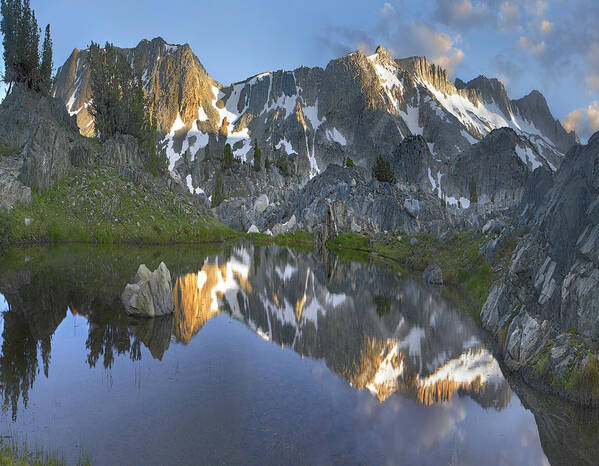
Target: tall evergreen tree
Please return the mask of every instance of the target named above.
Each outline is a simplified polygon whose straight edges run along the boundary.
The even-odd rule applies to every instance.
[[[222,175],[219,171],[216,176],[215,181],[215,186],[212,194],[211,201],[211,207],[216,207],[221,204],[224,199],[224,189]]]
[[[224,148],[223,167],[223,168],[228,169],[232,168],[233,162],[233,154],[231,144],[227,143]]]
[[[386,160],[381,156],[378,156],[375,164],[372,170],[372,175],[377,181],[390,183],[394,185],[397,181],[395,176],[391,168],[390,162]]]
[[[89,49],[90,79],[90,85],[92,96],[90,111],[95,120],[96,135],[102,140],[107,140],[118,134],[128,134],[138,139],[146,157],[145,163],[147,170],[157,176],[164,173],[167,168],[166,156],[163,151],[157,153],[156,144],[157,125],[153,109],[155,105],[146,97],[143,87],[141,76],[135,74],[126,56],[118,51],[112,44],[107,43],[103,49],[97,44],[92,42]]]
[[[44,40],[42,48],[42,58],[40,68],[40,87],[43,92],[49,92],[52,84],[52,70],[53,66],[52,47],[52,41],[50,33],[50,25],[46,25]]]
[[[30,0],[0,0],[0,12],[2,16],[0,24],[0,31],[3,36],[3,42],[5,67],[3,80],[9,84],[9,92],[12,88],[12,84],[16,82],[23,83],[29,88],[35,90],[40,90],[42,86],[40,75],[39,37],[40,33],[34,11],[30,8]],[[51,53],[51,41],[48,45]]]
[[[21,6],[21,1],[9,0],[1,0],[0,5],[1,20],[0,25],[0,31],[3,36],[3,56],[5,67],[3,80],[10,85],[15,81],[16,50],[18,23],[20,16],[20,12],[17,8]]]
[[[470,203],[477,203],[478,201],[477,187],[475,179],[474,180],[474,176],[471,180],[469,187],[470,195]]]
[[[254,161],[253,159],[254,164],[254,168],[257,172],[261,170],[261,151],[258,145],[257,139],[255,139],[254,144]]]

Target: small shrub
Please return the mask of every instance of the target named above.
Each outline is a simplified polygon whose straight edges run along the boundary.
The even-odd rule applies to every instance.
[[[215,186],[212,194],[211,205],[212,207],[216,207],[222,203],[225,198],[224,191],[223,181],[221,173],[217,173],[215,181]]]
[[[277,166],[283,175],[283,176],[287,177],[291,176],[290,164],[287,157],[285,156],[281,156],[275,160],[275,166]]]
[[[350,168],[355,166],[355,164],[351,158],[349,157],[347,157],[345,166]]]
[[[576,390],[583,401],[589,401],[599,399],[599,363],[597,359],[597,355],[594,353],[590,353],[588,360],[585,366],[574,374],[572,381],[572,387]]]
[[[231,145],[227,143],[225,146],[224,150],[223,159],[223,165],[222,163],[223,168],[228,169],[232,168],[233,164],[233,160],[234,158]]]
[[[376,296],[374,299],[374,303],[376,306],[377,315],[380,317],[384,316],[385,314],[389,314],[391,310],[392,299],[388,297]]]
[[[21,149],[20,147],[16,146],[4,146],[0,145],[0,156],[10,156],[18,154]]]
[[[397,182],[396,178],[391,168],[390,162],[385,160],[382,156],[378,156],[375,164],[372,170],[372,174],[373,178],[380,182],[384,182],[394,184]]]

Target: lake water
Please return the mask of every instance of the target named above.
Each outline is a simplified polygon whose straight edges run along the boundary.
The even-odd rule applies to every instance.
[[[332,255],[323,260],[310,252],[240,243],[220,250],[193,246],[108,248],[71,245],[48,248],[12,248],[0,254],[0,298],[1,324],[0,386],[3,411],[0,425],[3,435],[62,453],[70,464],[76,462],[82,451],[96,464],[366,464],[592,464],[598,460],[599,421],[596,413],[538,393],[502,371],[484,334],[449,290],[431,289],[383,264],[344,262]],[[167,264],[173,277],[176,308],[171,318],[129,321],[118,296],[141,262],[154,269],[161,260]]]

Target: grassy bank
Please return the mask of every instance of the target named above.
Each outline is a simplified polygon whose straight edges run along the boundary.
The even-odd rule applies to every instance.
[[[0,465],[5,466],[66,466],[66,460],[61,456],[41,448],[31,448],[25,443],[20,444],[13,440],[0,439]],[[82,452],[77,462],[78,466],[90,465],[91,461],[86,454]]]
[[[211,217],[207,210],[195,204],[194,198],[184,193],[174,192],[166,187],[166,182],[142,173],[135,181],[120,176],[116,169],[107,167],[99,167],[80,171],[64,178],[45,193],[34,193],[33,202],[28,205],[17,205],[10,211],[5,209],[0,212],[0,243],[85,242],[118,244],[127,243],[215,242],[237,237],[239,233],[228,228]]]
[[[295,231],[297,232],[274,236],[263,233],[253,233],[247,234],[247,237],[255,243],[264,245],[275,244],[282,246],[287,246],[292,247],[295,249],[310,251],[314,250],[314,238],[313,234],[302,231]]]
[[[388,262],[394,263],[402,269],[412,273],[422,273],[428,265],[435,263],[442,269],[444,284],[463,290],[471,302],[470,313],[478,323],[480,319],[480,310],[487,298],[492,284],[499,276],[501,267],[494,267],[508,259],[515,245],[515,241],[507,244],[497,255],[493,264],[487,263],[479,252],[480,248],[491,238],[471,232],[462,232],[453,234],[442,240],[438,236],[428,233],[421,233],[409,236],[405,235],[399,239],[392,235],[385,235],[375,240],[363,234],[343,233],[326,245],[344,258],[351,260],[369,260],[372,255]]]

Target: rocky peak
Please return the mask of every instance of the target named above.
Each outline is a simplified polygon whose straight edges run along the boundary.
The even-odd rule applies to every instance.
[[[553,118],[545,98],[538,90],[534,90],[526,96],[520,99],[514,100],[512,102],[513,107],[520,116],[532,123],[537,129],[554,142],[556,146],[562,153],[566,153],[578,140],[574,131],[568,132],[564,129],[560,121]]]
[[[178,117],[188,129],[205,113],[213,111],[214,89],[223,87],[211,78],[193,52],[188,44],[180,45],[171,45],[162,38],[158,37],[151,40],[144,39],[134,48],[117,48],[118,53],[125,55],[137,74],[141,76],[150,98],[157,103],[157,121],[159,131],[166,133],[170,131]],[[88,67],[88,50],[80,51],[76,48],[63,66],[58,69],[53,89],[53,95],[66,103],[67,109],[71,115],[77,115],[77,123],[83,135],[93,135],[93,119],[87,110],[91,97],[91,89],[89,84],[90,74]],[[206,109],[201,113],[200,108]]]
[[[382,59],[387,59],[391,60],[393,58],[392,57],[385,47],[381,46],[383,45],[378,45],[375,51],[375,54],[379,56]]]
[[[476,90],[480,99],[484,102],[491,104],[495,103],[509,121],[513,112],[511,103],[504,86],[498,79],[494,78],[490,79],[483,75],[480,75],[466,83],[459,79],[456,79],[455,83],[457,89],[467,89]]]
[[[448,78],[446,70],[439,66],[429,62],[427,58],[422,56],[415,56],[396,60],[397,64],[410,73],[434,86],[438,90],[446,94],[452,94],[456,92],[456,89],[454,85]]]

